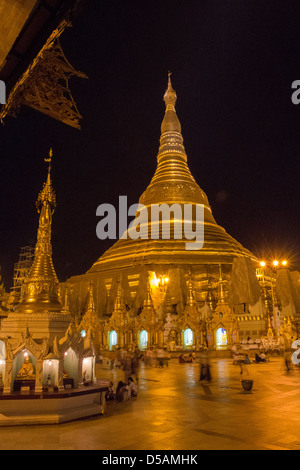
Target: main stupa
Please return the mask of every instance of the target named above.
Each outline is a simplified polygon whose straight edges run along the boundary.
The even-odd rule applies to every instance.
[[[116,243],[94,263],[88,273],[105,272],[117,269],[126,269],[134,267],[142,267],[157,264],[168,266],[172,265],[181,266],[190,265],[194,266],[214,264],[232,264],[233,258],[237,256],[245,256],[251,259],[255,258],[252,254],[226,232],[224,228],[217,224],[214,218],[206,195],[196,182],[189,169],[181,131],[181,125],[176,113],[175,106],[177,95],[172,87],[170,75],[169,76],[168,87],[164,96],[164,100],[166,107],[165,115],[161,125],[160,147],[157,157],[157,169],[149,185],[140,198],[139,203],[148,208],[154,204],[166,204],[170,206],[175,203],[180,205],[189,204],[193,205],[200,204],[204,206],[204,247],[199,250],[186,250],[186,239],[179,240],[173,238],[169,240],[157,239],[141,239],[133,240],[129,237],[121,239]],[[149,235],[152,227],[148,227]]]
[[[85,274],[72,277],[61,286],[63,292],[68,291],[71,311],[75,316],[79,314],[78,322],[88,308],[90,287],[93,286],[95,309],[100,319],[111,319],[121,302],[131,319],[140,324],[140,314],[151,294],[154,308],[159,322],[165,323],[167,315],[179,315],[184,312],[189,298],[189,286],[192,281],[193,296],[198,307],[212,306],[217,301],[221,285],[227,296],[233,297],[232,302],[256,304],[260,295],[255,274],[256,257],[232,237],[215,220],[205,192],[201,189],[193,177],[189,169],[181,129],[181,125],[175,110],[177,95],[173,88],[169,74],[167,90],[164,95],[165,113],[161,126],[160,146],[157,157],[157,169],[148,187],[138,201],[148,212],[152,205],[197,205],[204,207],[204,246],[198,250],[186,250],[187,238],[177,239],[174,235],[174,226],[169,239],[161,238],[163,220],[153,230],[151,219],[142,230],[149,234],[156,232],[156,236],[133,239],[130,235],[129,231],[99,258]],[[238,270],[238,283],[242,281],[243,286],[235,285],[230,295],[229,288],[234,263]],[[103,333],[104,337],[113,326],[109,325]],[[245,294],[242,299],[237,294],[242,290]]]

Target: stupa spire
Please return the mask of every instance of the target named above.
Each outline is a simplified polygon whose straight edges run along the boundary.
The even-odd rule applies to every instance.
[[[35,248],[35,256],[33,264],[23,286],[22,299],[16,310],[28,313],[46,311],[61,311],[62,307],[59,298],[59,284],[53,264],[52,257],[51,232],[52,226],[52,216],[56,207],[56,196],[52,186],[51,173],[51,166],[53,153],[51,148],[49,153],[49,157],[45,158],[45,162],[48,163],[48,172],[46,181],[37,198],[36,204],[39,215],[39,225],[37,235],[37,242]]]
[[[88,303],[88,307],[87,311],[91,312],[95,312],[95,308],[94,293],[93,283],[91,281],[89,291]]]
[[[146,308],[152,308],[153,305],[151,295],[151,291],[149,277],[147,280],[147,288],[146,297],[144,301],[143,307]]]
[[[157,168],[149,186],[140,199],[140,203],[146,205],[157,202],[161,203],[166,202],[197,202],[202,203],[210,209],[206,196],[196,183],[191,173],[187,163],[187,157],[181,132],[181,125],[176,112],[175,106],[177,99],[177,95],[173,87],[171,79],[171,74],[169,71],[168,78],[168,85],[163,98],[166,106],[163,120],[161,126],[161,131],[160,144],[157,159]],[[167,193],[163,188],[168,188]]]
[[[164,95],[164,101],[166,104],[166,116],[164,117],[167,117],[167,113],[171,111],[176,113],[175,109],[175,105],[177,100],[177,95],[175,90],[173,90],[171,79],[171,77],[172,73],[170,71],[168,74],[168,87]],[[173,130],[177,130],[181,133],[181,127],[178,117],[177,120],[176,124],[180,124],[178,128],[171,129]],[[162,133],[167,131],[166,129],[162,129]]]

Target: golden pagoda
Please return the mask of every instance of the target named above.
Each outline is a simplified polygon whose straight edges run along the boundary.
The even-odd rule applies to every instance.
[[[215,220],[206,195],[196,182],[189,169],[180,124],[175,107],[177,95],[173,88],[169,72],[167,89],[164,95],[165,113],[161,126],[160,144],[157,159],[157,169],[149,185],[139,200],[139,208],[136,215],[136,222],[142,211],[150,212],[153,205],[172,207],[176,205],[182,208],[183,215],[185,205],[202,206],[204,213],[202,224],[204,228],[204,243],[201,249],[187,249],[187,243],[191,240],[185,233],[181,238],[175,237],[175,223],[182,227],[185,220],[174,213],[170,217],[170,238],[162,237],[164,220],[152,222],[151,216],[141,229],[141,237],[131,237],[131,227],[126,231],[122,237],[93,264],[86,274],[70,278],[61,290],[68,288],[72,294],[72,304],[81,310],[84,304],[89,283],[93,282],[97,297],[96,310],[101,319],[112,315],[117,293],[116,287],[119,282],[123,291],[124,302],[131,317],[137,317],[143,308],[148,292],[147,286],[150,278],[152,299],[161,297],[161,305],[155,307],[158,322],[164,323],[167,315],[173,317],[171,331],[175,331],[174,322],[183,313],[188,300],[189,293],[188,280],[192,274],[195,303],[200,310],[195,319],[190,319],[189,323],[198,322],[201,315],[201,308],[209,308],[206,302],[207,298],[218,297],[219,281],[219,267],[221,265],[224,279],[230,280],[233,262],[238,258],[247,260],[243,269],[255,271],[256,257],[232,237]],[[192,215],[191,226],[198,222],[193,211]],[[159,341],[161,348],[163,340],[163,331]],[[137,318],[136,325],[143,326]],[[199,340],[201,330],[197,328]],[[246,272],[245,278],[249,277]]]
[[[239,256],[245,256],[255,260],[254,255],[247,250],[216,223],[206,195],[195,181],[189,169],[181,131],[181,125],[176,113],[175,106],[177,96],[172,86],[171,79],[169,73],[168,87],[165,93],[164,98],[166,108],[161,127],[160,145],[157,160],[157,169],[148,187],[140,198],[139,203],[148,208],[155,204],[193,204],[204,204],[204,245],[202,249],[193,251],[186,250],[186,239],[172,239],[168,240],[151,238],[134,240],[130,238],[122,238],[101,256],[92,266],[88,273],[102,272],[114,269],[124,269],[142,267],[155,264],[173,266],[185,265],[200,266],[210,264],[231,264],[234,257]],[[153,233],[152,227],[148,227],[148,232]]]

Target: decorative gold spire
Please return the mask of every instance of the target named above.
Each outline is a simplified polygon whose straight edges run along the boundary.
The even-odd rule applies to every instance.
[[[188,288],[188,294],[187,301],[186,305],[190,307],[193,307],[195,305],[195,301],[193,291],[193,283],[191,275],[191,273],[189,273]]]
[[[223,278],[222,267],[220,263],[219,266],[219,298],[218,303],[222,303],[222,304],[226,303],[225,301],[224,284]]]
[[[175,106],[177,99],[177,95],[172,85],[171,78],[171,74],[169,71],[168,78],[168,86],[164,95],[164,101],[166,106],[165,113],[161,126],[161,130],[160,145],[157,157],[157,168],[150,184],[140,199],[140,203],[146,206],[151,204],[164,202],[169,203],[174,202],[183,203],[202,203],[208,210],[212,222],[214,222],[206,195],[200,188],[195,181],[191,173],[187,163],[187,157],[181,132],[181,125],[176,113]]]
[[[62,310],[62,306],[59,299],[59,284],[53,264],[52,257],[51,232],[52,218],[56,205],[56,197],[52,187],[51,174],[52,148],[49,153],[49,158],[44,159],[48,164],[48,174],[42,190],[39,194],[36,204],[39,215],[39,225],[35,250],[35,258],[27,278],[24,283],[21,303],[17,306],[16,310],[20,312],[31,313],[35,312],[52,311],[56,312]]]
[[[166,105],[166,109],[165,116],[162,123],[161,128],[161,133],[163,134],[167,132],[176,132],[181,133],[181,125],[176,113],[175,106],[177,99],[177,95],[175,91],[172,86],[171,79],[171,74],[169,71],[168,78],[168,87],[166,91],[164,96],[164,100]]]
[[[147,280],[147,290],[146,297],[143,304],[143,308],[153,308],[153,304],[151,296],[151,290],[149,278]]]
[[[206,302],[209,307],[211,310],[212,312],[215,308],[216,304],[216,300],[214,295],[213,292],[212,284],[210,278],[208,281],[207,293],[206,298]]]
[[[122,312],[124,309],[124,305],[122,299],[122,290],[121,283],[119,280],[117,286],[117,292],[114,307],[114,312]]]
[[[91,281],[89,291],[88,303],[88,307],[87,310],[89,312],[95,312],[95,308],[94,295],[93,283]]]

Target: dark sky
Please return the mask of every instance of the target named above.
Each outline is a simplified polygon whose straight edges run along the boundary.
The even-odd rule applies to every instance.
[[[129,204],[136,203],[154,174],[164,108],[163,97],[167,84],[167,72],[171,69],[173,85],[178,95],[176,110],[180,120],[190,168],[197,182],[207,194],[217,222],[246,247],[263,257],[281,256],[292,258],[299,267],[299,239],[300,227],[299,202],[300,106],[291,104],[292,82],[300,78],[300,6],[298,1],[234,0],[186,0],[182,1],[90,0],[74,27],[64,33],[61,42],[66,56],[75,67],[88,75],[90,80],[72,79],[71,84],[73,95],[84,118],[80,132],[34,111],[24,108],[17,119],[7,118],[4,127],[0,128],[1,156],[0,187],[1,206],[0,219],[0,262],[6,287],[12,285],[13,265],[18,259],[20,247],[35,242],[38,219],[34,204],[46,176],[46,167],[43,160],[52,146],[54,150],[53,180],[58,202],[53,224],[54,263],[60,282],[72,275],[84,273],[113,242],[96,239],[96,207],[103,203],[117,204],[119,195],[127,195]]]

